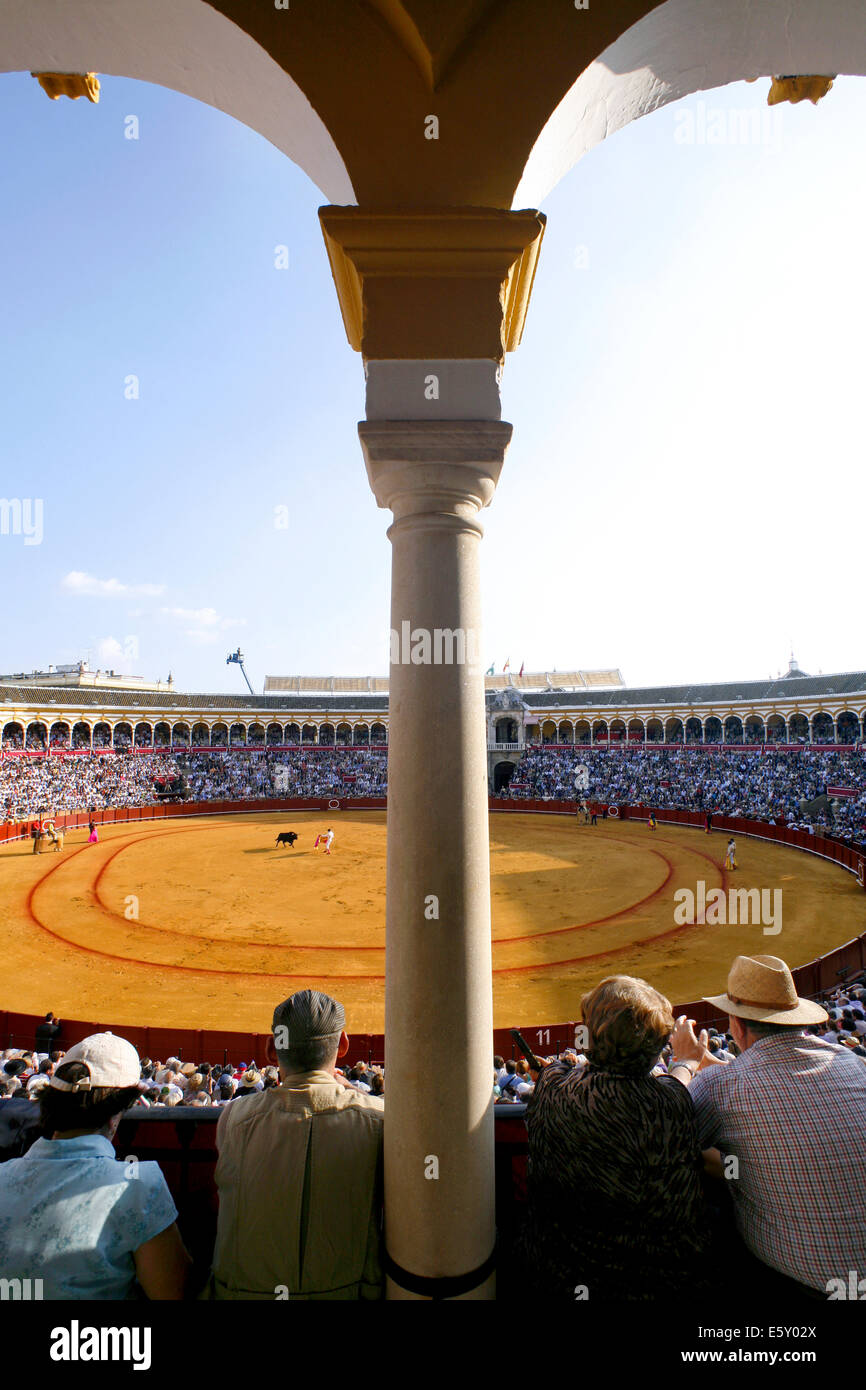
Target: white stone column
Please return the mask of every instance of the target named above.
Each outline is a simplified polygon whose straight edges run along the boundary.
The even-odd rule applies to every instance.
[[[495,1244],[492,1078],[492,1000],[486,723],[480,601],[479,512],[492,498],[513,428],[497,419],[428,419],[374,419],[358,427],[370,482],[380,507],[391,509],[392,572],[387,881],[385,1205],[390,1298],[457,1297],[476,1299],[493,1297],[494,1275],[485,1272]],[[454,1085],[431,1089],[434,1060],[445,1057]],[[463,1286],[425,1282],[463,1278]]]

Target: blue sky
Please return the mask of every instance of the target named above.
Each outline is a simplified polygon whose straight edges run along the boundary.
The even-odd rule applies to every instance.
[[[48,100],[28,74],[0,78],[0,241],[5,332],[0,337],[0,497],[43,500],[42,543],[0,534],[5,603],[0,669],[6,673],[89,657],[92,665],[175,679],[181,689],[242,690],[241,674],[224,657],[240,643],[256,689],[266,674],[386,673],[390,547],[365,475],[355,424],[363,415],[363,368],[346,343],[315,210],[325,198],[285,156],[231,118],[171,91],[108,76],[98,104]],[[700,95],[641,120],[591,152],[546,200],[548,226],[522,347],[506,361],[502,412],[516,429],[483,541],[485,661],[537,669],[619,666],[630,683],[764,677],[785,666],[791,642],[805,670],[862,670],[862,341],[866,287],[861,271],[866,199],[858,173],[866,84],[841,78],[822,105],[767,111],[767,81]],[[127,116],[139,118],[139,140],[124,138]],[[288,247],[288,269],[275,268],[276,247]]]

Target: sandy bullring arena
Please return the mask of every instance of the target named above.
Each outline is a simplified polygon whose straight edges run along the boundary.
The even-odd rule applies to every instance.
[[[62,853],[33,854],[31,843],[16,842],[0,850],[5,971],[19,1009],[38,1014],[50,1007],[63,1016],[173,1027],[210,1027],[256,1031],[268,1026],[274,1003],[299,987],[316,986],[342,999],[354,1029],[380,1033],[384,1027],[386,813],[343,811],[328,818],[317,812],[196,817],[104,827],[99,844],[87,844],[87,830],[70,831]],[[734,955],[759,952],[781,955],[794,967],[866,931],[866,901],[853,877],[829,862],[791,848],[740,837],[736,872],[723,868],[727,835],[662,825],[652,833],[643,822],[602,821],[594,828],[575,817],[493,813],[490,821],[495,1027],[533,1020],[557,1022],[578,1018],[581,994],[605,975],[621,971],[646,977],[676,1004],[722,989]],[[702,882],[710,890],[742,887],[781,890],[781,931],[766,932],[760,923],[712,925],[700,920],[677,924],[674,893]],[[330,857],[313,841],[331,823],[336,833]],[[274,847],[280,830],[295,830],[300,837],[295,848]]]

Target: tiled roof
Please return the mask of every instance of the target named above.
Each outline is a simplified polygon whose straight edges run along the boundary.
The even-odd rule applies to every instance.
[[[607,691],[580,691],[567,692],[559,690],[534,692],[526,702],[536,707],[565,706],[626,706],[685,705],[710,703],[727,704],[743,701],[760,701],[829,695],[863,694],[866,704],[866,672],[811,677],[785,677],[771,681],[747,681],[662,687],[626,688]]]
[[[202,711],[248,711],[262,714],[301,711],[354,711],[387,712],[388,702],[387,695],[326,696],[191,694],[128,691],[124,689],[15,686],[0,683],[0,716],[5,704],[48,706],[52,704],[68,709],[154,709],[179,716],[187,712]]]
[[[60,711],[154,710],[168,717],[182,718],[200,713],[244,713],[265,719],[270,715],[313,713],[368,713],[370,717],[388,712],[388,694],[299,695],[196,694],[132,691],[124,689],[29,686],[0,683],[0,721],[4,714],[4,705],[37,706],[49,717],[52,704]],[[826,696],[859,695],[866,706],[866,671],[822,676],[784,677],[777,680],[609,689],[551,689],[523,693],[522,700],[529,708],[672,706],[711,704],[728,705],[742,701],[767,701]]]

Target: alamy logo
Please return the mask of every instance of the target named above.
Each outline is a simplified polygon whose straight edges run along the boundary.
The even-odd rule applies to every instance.
[[[402,620],[400,632],[395,629],[390,629],[390,661],[392,665],[456,665],[477,668],[479,664],[479,646],[476,633],[471,629],[440,629],[413,628],[408,620]]]
[[[848,1270],[847,1287],[845,1279],[841,1277],[828,1280],[826,1286],[828,1301],[866,1301],[866,1278],[860,1278],[856,1270]]]
[[[152,1330],[149,1326],[107,1327],[80,1326],[78,1320],[73,1319],[69,1327],[60,1326],[52,1329],[49,1356],[54,1361],[125,1361],[133,1363],[133,1370],[150,1370],[151,1362]]]
[[[43,535],[43,499],[0,498],[0,535],[5,536],[9,535],[24,536],[24,545],[38,545],[42,543]]]
[[[726,891],[720,888],[707,891],[705,881],[699,880],[695,892],[688,888],[678,889],[674,894],[675,909],[674,920],[678,925],[762,925],[764,935],[776,935],[782,931],[782,889],[739,888]]]
[[[0,1301],[37,1301],[43,1299],[43,1279],[0,1278]]]
[[[781,147],[783,136],[783,117],[779,107],[731,108],[709,106],[703,101],[698,101],[695,106],[680,109],[675,112],[674,140],[677,144],[696,146],[750,146],[777,149]]]

